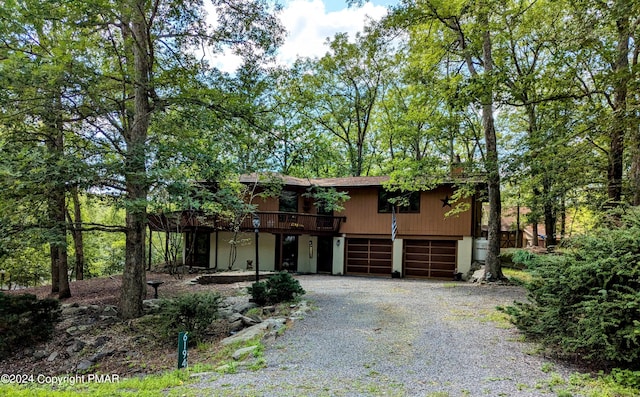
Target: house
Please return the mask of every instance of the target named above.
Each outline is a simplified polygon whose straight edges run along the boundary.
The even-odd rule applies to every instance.
[[[293,272],[383,276],[390,277],[393,272],[404,277],[439,278],[451,279],[458,273],[467,274],[473,259],[475,237],[481,237],[481,203],[475,196],[464,199],[469,209],[454,216],[445,216],[452,208],[452,197],[455,192],[454,183],[444,183],[431,190],[405,193],[401,204],[393,208],[388,199],[399,194],[384,189],[389,177],[300,178],[279,175],[282,189],[278,197],[257,198],[252,202],[258,207],[255,215],[250,214],[240,223],[240,233],[236,236],[221,222],[185,217],[180,221],[185,237],[185,247],[194,247],[183,252],[186,265],[222,269],[226,269],[235,247],[235,269],[250,269],[258,254],[260,270],[285,270]],[[350,196],[339,212],[323,210],[308,194],[311,187],[335,189]],[[262,186],[256,175],[241,176],[242,184]],[[393,241],[391,232],[393,216],[398,230]],[[149,222],[151,230],[161,221],[152,217]],[[260,222],[257,229],[253,226],[254,217]],[[256,236],[259,245],[256,251]]]

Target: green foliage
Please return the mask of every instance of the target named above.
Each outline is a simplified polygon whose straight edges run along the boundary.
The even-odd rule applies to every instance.
[[[338,191],[334,188],[325,188],[316,186],[312,186],[303,196],[304,197],[312,198],[314,200],[314,204],[318,210],[327,212],[336,211],[342,211],[344,208],[342,204],[351,198],[345,191]]]
[[[512,321],[529,336],[558,351],[563,355],[573,355],[596,364],[607,365],[612,364],[623,367],[638,367],[640,359],[640,211],[635,209],[610,225],[604,226],[588,235],[576,238],[569,250],[562,256],[540,256],[535,261],[534,278],[527,286],[531,303],[517,303],[505,309],[512,317]]]
[[[526,250],[514,250],[512,257],[512,261],[514,265],[524,266],[526,268],[532,267],[535,261],[536,256],[533,252]]]
[[[279,274],[271,276],[264,282],[259,282],[253,283],[251,287],[248,287],[248,292],[252,295],[253,301],[261,305],[268,304],[274,304],[293,300],[297,296],[305,294],[305,290],[300,286],[299,282],[288,273],[284,272],[277,273]]]
[[[223,298],[217,293],[197,293],[187,294],[171,299],[165,299],[161,301],[161,320],[163,334],[169,338],[173,338],[177,336],[179,332],[185,331],[189,333],[189,343],[194,345],[203,338],[205,337],[207,328],[217,317],[220,304]]]
[[[47,340],[53,332],[55,323],[60,320],[60,305],[58,300],[50,299],[38,300],[36,296],[28,294],[14,295],[0,293],[0,354],[8,353],[19,347],[29,346],[39,342]]]

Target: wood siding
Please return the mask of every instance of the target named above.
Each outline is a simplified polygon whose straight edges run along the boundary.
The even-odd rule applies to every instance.
[[[453,193],[452,187],[440,187],[432,191],[421,193],[419,213],[397,213],[398,237],[407,236],[447,236],[458,237],[471,235],[473,226],[471,209],[452,217],[446,217],[445,213],[452,209],[448,206],[443,207],[443,200],[446,196],[451,197]],[[350,198],[344,205],[344,211],[334,215],[339,216],[346,216],[346,222],[342,224],[340,232],[349,235],[390,235],[391,225],[391,213],[378,213],[378,186],[369,188],[353,188],[348,191]]]

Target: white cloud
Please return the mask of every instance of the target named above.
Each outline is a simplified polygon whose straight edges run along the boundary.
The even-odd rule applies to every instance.
[[[379,20],[387,14],[386,8],[382,6],[376,6],[369,2],[361,7],[346,8],[336,11],[328,12],[322,0],[292,0],[285,7],[281,13],[280,18],[288,33],[285,42],[278,51],[278,62],[284,64],[290,64],[298,57],[319,57],[325,54],[327,50],[325,43],[327,38],[331,38],[337,33],[346,31],[353,40],[357,31],[362,31],[368,19]]]
[[[277,62],[284,65],[290,65],[299,57],[321,57],[327,52],[326,39],[331,38],[338,32],[347,32],[352,40],[357,32],[362,31],[368,20],[379,20],[387,14],[387,9],[383,6],[377,6],[368,1],[361,7],[347,8],[345,0],[337,0],[343,3],[345,8],[335,11],[328,11],[325,5],[326,2],[336,0],[291,0],[285,3],[279,17],[287,32],[284,44],[278,49]],[[241,58],[231,53],[231,50],[211,58],[211,63],[222,71],[233,73],[241,64]],[[213,10],[209,10],[211,16],[213,14]]]

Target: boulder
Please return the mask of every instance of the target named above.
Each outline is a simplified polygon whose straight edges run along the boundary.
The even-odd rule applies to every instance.
[[[250,346],[236,350],[232,355],[232,358],[237,361],[238,361],[244,358],[250,354],[259,347],[257,346]]]
[[[232,309],[234,313],[235,312],[242,313],[242,314],[246,313],[250,309],[258,307],[259,306],[255,303],[246,301],[248,302],[239,303],[234,305]]]
[[[271,319],[267,319],[261,323],[252,326],[244,329],[236,334],[226,338],[221,341],[224,346],[238,342],[245,342],[257,337],[261,337],[268,332],[272,330],[276,331],[285,326],[286,319],[282,318]]]

